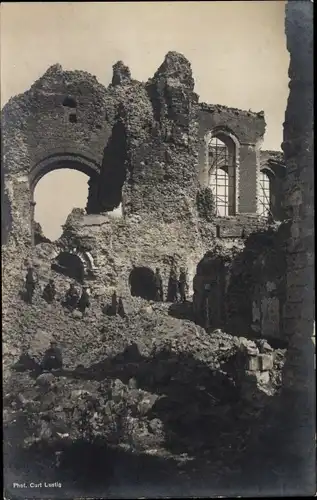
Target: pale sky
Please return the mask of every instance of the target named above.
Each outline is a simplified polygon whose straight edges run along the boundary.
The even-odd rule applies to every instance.
[[[96,76],[100,83],[109,85],[112,74],[112,65],[118,60],[123,60],[130,68],[133,78],[144,81],[152,76],[170,50],[181,52],[191,61],[196,90],[202,101],[256,111],[264,110],[267,124],[263,149],[281,149],[284,117],[288,94],[288,73],[289,56],[287,51],[284,30],[284,14],[285,2],[281,0],[226,1],[176,2],[52,2],[41,2],[1,3],[1,106],[5,104],[9,98],[28,89],[52,64],[59,63],[67,70],[79,69],[87,71]],[[35,192],[36,208],[36,219],[41,223],[46,235],[51,238],[58,237],[61,232],[60,227],[73,207],[85,207],[87,195],[87,176],[67,169],[47,174],[38,184]],[[60,193],[58,211],[56,205],[56,191]]]

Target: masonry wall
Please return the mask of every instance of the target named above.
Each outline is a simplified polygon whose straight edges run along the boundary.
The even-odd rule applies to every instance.
[[[99,171],[98,166],[101,162],[105,143],[109,134],[109,124],[106,118],[106,109],[109,117],[112,110],[110,104],[106,102],[105,90],[96,79],[87,73],[79,71],[71,72],[64,71],[58,64],[48,69],[46,73],[26,92],[13,98],[7,103],[2,112],[3,134],[3,162],[2,167],[4,178],[3,188],[11,208],[13,222],[13,232],[19,235],[19,240],[22,245],[28,244],[30,240],[29,233],[31,209],[28,204],[33,201],[33,190],[36,183],[41,176],[52,169],[67,166],[70,160],[78,159],[76,167],[70,164],[70,167],[80,169],[88,175]],[[65,99],[71,97],[76,104],[75,108],[63,105]],[[70,114],[76,117],[76,123],[70,122]],[[63,164],[58,164],[58,158],[62,158]]]
[[[128,69],[121,63],[114,66],[114,79],[107,89],[98,83],[95,77],[80,71],[66,72],[58,65],[52,66],[27,92],[10,100],[3,110],[3,166],[5,198],[10,206],[14,232],[18,234],[22,245],[29,243],[31,222],[32,204],[28,216],[24,209],[33,201],[33,190],[36,183],[43,175],[53,169],[67,167],[82,171],[87,174],[89,182],[88,212],[102,212],[110,210],[122,203],[124,214],[150,212],[167,221],[194,215],[197,186],[197,106],[198,96],[193,92],[194,84],[190,64],[184,56],[171,51],[153,77],[145,84],[132,80]],[[23,183],[23,203],[20,192],[12,190],[16,182]]]
[[[169,273],[173,264],[178,270],[183,266],[187,271],[189,290],[189,295],[193,297],[193,313],[199,309],[203,296],[204,283],[220,280],[211,305],[213,320],[217,315],[217,323],[212,322],[214,327],[220,327],[234,334],[247,334],[255,337],[280,338],[279,322],[280,318],[280,311],[274,307],[276,300],[280,303],[280,276],[283,271],[281,256],[278,251],[278,226],[268,227],[265,222],[249,216],[237,218],[236,225],[232,219],[230,228],[219,218],[207,227],[195,223],[190,219],[167,224],[161,220],[155,220],[150,216],[131,215],[124,218],[116,218],[110,215],[85,215],[75,212],[68,218],[64,233],[57,244],[42,244],[35,248],[34,256],[47,253],[47,262],[44,267],[41,259],[38,271],[48,279],[51,274],[50,263],[58,251],[77,251],[80,255],[89,252],[93,260],[94,269],[92,278],[87,278],[93,296],[101,297],[105,301],[109,300],[114,289],[124,298],[125,304],[129,304],[131,292],[129,278],[133,269],[144,267],[154,272],[156,267],[160,268],[163,280],[164,298],[167,298]],[[206,269],[204,262],[206,255],[220,261],[220,269]],[[254,304],[257,300],[259,304],[260,324],[256,325],[254,314]],[[198,316],[196,321],[200,324],[202,318]],[[223,230],[217,229],[216,221]],[[253,325],[258,326],[260,330],[253,329]]]
[[[244,335],[272,340],[283,341],[282,330],[282,311],[285,301],[285,257],[281,241],[283,237],[279,224],[256,226],[255,221],[251,221],[243,227],[243,220],[241,215],[239,222],[235,227],[235,238],[230,237],[228,232],[221,233],[214,239],[213,243],[209,242],[208,250],[197,266],[194,282],[194,294],[193,298],[196,320],[200,324],[204,325],[204,309],[206,302],[206,285],[211,287],[209,295],[211,326],[215,328],[221,328],[235,335],[239,335],[243,331]],[[245,226],[245,232],[241,239],[241,232]]]
[[[287,47],[290,54],[289,79],[290,92],[285,116],[283,148],[286,162],[285,205],[288,232],[286,252],[287,266],[286,282],[287,288],[287,300],[284,311],[285,325],[285,334],[290,339],[283,379],[283,414],[285,426],[284,449],[288,455],[291,466],[290,474],[296,474],[300,485],[301,494],[314,495],[316,487],[315,451],[315,407],[314,346],[312,340],[314,329],[314,253],[313,205],[314,203],[313,180],[313,31],[313,2],[288,2],[286,9],[286,27]]]
[[[211,223],[195,223],[190,219],[167,224],[158,219],[154,221],[150,216],[132,215],[119,220],[107,214],[101,215],[80,216],[72,220],[60,241],[62,247],[71,249],[76,248],[82,252],[88,251],[94,259],[94,279],[88,282],[94,295],[109,297],[114,289],[128,301],[130,296],[129,275],[134,268],[145,267],[154,272],[156,267],[160,268],[164,286],[164,295],[166,299],[169,274],[172,263],[178,268],[183,267],[187,269],[189,288],[189,294],[193,296],[193,314],[202,306],[204,284],[219,278],[220,282],[211,305],[213,318],[217,314],[217,324],[213,323],[213,327],[221,327],[234,334],[239,334],[243,331],[245,335],[281,340],[282,322],[281,309],[285,301],[284,266],[284,258],[283,247],[279,244],[283,238],[278,224],[268,226],[266,221],[255,216],[242,216],[225,220],[217,218]],[[224,259],[220,271],[199,269],[207,255],[213,259]],[[202,318],[198,313],[197,322],[202,323]]]
[[[113,112],[106,97],[106,89],[97,82],[96,78],[85,72],[77,71],[72,72],[64,71],[58,64],[48,69],[46,73],[38,80],[32,86],[27,92],[11,99],[3,109],[3,136],[5,159],[5,168],[11,175],[24,173],[29,174],[38,163],[48,156],[60,153],[73,153],[88,157],[97,164],[101,163],[105,143],[109,133],[108,118]],[[66,97],[70,97],[77,103],[75,108],[63,105]],[[70,123],[70,114],[76,115],[77,123]],[[13,148],[12,141],[19,147]],[[29,156],[26,155],[25,147]]]
[[[3,198],[9,207],[3,227],[12,227],[10,233],[20,235],[16,240],[24,248],[30,245],[33,207],[33,192],[36,182],[46,173],[57,168],[69,167],[86,173],[89,180],[88,213],[108,212],[122,204],[124,216],[150,213],[167,223],[197,216],[197,195],[200,184],[206,186],[206,166],[202,158],[204,154],[204,138],[207,131],[227,131],[234,136],[238,144],[236,162],[237,168],[236,191],[238,213],[256,213],[257,181],[259,166],[259,145],[265,129],[264,115],[216,105],[198,104],[198,97],[194,92],[194,82],[190,64],[183,55],[170,51],[153,77],[145,84],[132,80],[130,70],[121,61],[114,66],[113,80],[107,89],[98,83],[95,77],[80,71],[66,72],[58,65],[52,66],[27,92],[12,99],[3,109],[3,176]]]
[[[230,248],[235,241],[243,248],[245,240],[251,233],[266,227],[267,223],[256,216],[257,180],[260,164],[259,145],[265,130],[264,115],[225,107],[200,104],[194,90],[194,81],[190,64],[184,56],[170,51],[155,74],[145,84],[132,79],[129,69],[121,61],[114,65],[112,82],[106,89],[92,76],[84,72],[66,72],[58,65],[52,66],[26,93],[11,100],[4,108],[4,159],[2,171],[6,206],[5,226],[9,232],[3,259],[5,271],[4,282],[7,297],[17,295],[21,275],[36,253],[32,250],[33,207],[33,189],[39,178],[51,170],[68,166],[86,173],[89,180],[89,194],[87,204],[87,215],[73,227],[69,224],[58,245],[90,251],[96,260],[96,279],[92,287],[114,286],[125,294],[129,293],[128,278],[133,266],[160,267],[166,282],[171,263],[187,268],[189,283],[192,284],[197,265],[207,251],[220,241]],[[229,133],[237,145],[237,185],[238,215],[233,217],[215,218],[212,198],[204,197],[206,165],[202,160],[204,138],[207,131]],[[114,221],[104,214],[121,204],[123,219]]]
[[[169,52],[163,63],[143,89],[139,89],[137,105],[132,109],[126,102],[124,109],[128,141],[128,165],[129,177],[124,189],[125,195],[128,201],[125,205],[125,213],[151,213],[155,218],[169,223],[178,220],[195,217],[196,207],[196,192],[198,187],[197,168],[197,134],[198,126],[197,105],[198,97],[194,92],[194,82],[190,64],[184,57],[174,52]]]
[[[144,216],[132,215],[125,218],[116,219],[109,214],[79,216],[76,221],[72,221],[67,226],[59,243],[62,247],[71,249],[76,248],[80,251],[89,251],[95,262],[94,279],[89,282],[92,293],[101,296],[109,296],[114,289],[127,300],[130,294],[129,276],[134,267],[146,267],[155,272],[156,267],[160,268],[164,284],[164,295],[166,299],[169,273],[172,264],[176,265],[178,269],[183,266],[187,269],[190,289],[194,275],[196,264],[204,254],[205,250],[199,234],[191,220],[183,221],[175,221],[168,225],[161,220],[155,220],[150,216]]]

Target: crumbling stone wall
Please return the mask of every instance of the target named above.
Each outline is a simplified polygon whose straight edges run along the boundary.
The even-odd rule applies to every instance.
[[[101,212],[111,210],[122,203],[124,213],[155,213],[156,218],[171,219],[194,216],[197,185],[196,164],[197,96],[193,91],[194,84],[190,64],[182,55],[170,51],[152,79],[144,84],[131,79],[130,72],[121,61],[114,66],[113,82],[106,90],[94,77],[82,71],[66,72],[58,65],[52,66],[27,92],[10,100],[3,110],[3,195],[12,219],[12,233],[18,234],[22,248],[30,243],[32,230],[33,198],[34,187],[40,178],[52,169],[67,167],[77,169],[87,174],[89,181],[88,212]],[[10,225],[8,216],[3,227]]]
[[[98,215],[86,215],[82,212],[73,212],[65,226],[65,230],[57,245],[64,249],[76,249],[80,252],[90,252],[95,263],[94,278],[90,283],[93,294],[101,296],[109,295],[114,288],[121,296],[128,297],[130,293],[129,278],[132,269],[142,267],[154,271],[156,267],[160,267],[164,288],[164,297],[167,297],[167,290],[169,274],[172,264],[187,269],[190,296],[194,291],[194,310],[203,297],[202,291],[205,283],[219,275],[221,284],[212,303],[212,316],[219,310],[220,314],[217,320],[217,327],[226,325],[234,333],[241,331],[255,335],[264,335],[256,329],[262,325],[253,324],[254,302],[260,301],[260,316],[267,325],[266,332],[268,338],[280,337],[280,309],[283,305],[284,283],[281,277],[283,273],[283,250],[280,246],[279,225],[268,226],[265,222],[258,219],[248,220],[238,219],[231,232],[217,231],[217,225],[210,224],[214,231],[203,233],[201,229],[189,219],[182,222],[176,221],[167,225],[162,220],[153,221],[150,214],[146,216],[133,215],[123,218],[116,218],[110,214]],[[200,265],[208,255],[215,260],[225,257],[223,271],[209,272],[206,266]]]
[[[237,144],[236,158],[237,178],[237,211],[256,213],[257,173],[259,169],[259,156],[258,147],[265,129],[264,115],[216,105],[198,104],[198,97],[194,90],[194,82],[190,64],[183,55],[170,51],[153,77],[146,84],[132,80],[130,70],[120,61],[114,65],[112,82],[107,89],[99,84],[95,77],[81,71],[64,71],[60,65],[54,65],[26,92],[10,100],[3,109],[3,198],[8,206],[5,227],[12,228],[12,233],[18,234],[22,248],[29,244],[32,232],[33,196],[34,187],[41,177],[53,169],[67,167],[79,170],[87,174],[89,182],[88,213],[98,213],[111,210],[121,204],[125,215],[151,213],[167,222],[196,216],[199,181],[205,187],[206,167],[204,162],[205,148],[204,137],[208,131],[229,135]]]
[[[289,82],[290,92],[285,116],[283,148],[286,162],[286,175],[284,199],[288,233],[286,241],[286,274],[287,300],[284,310],[285,334],[290,339],[283,376],[283,414],[285,426],[284,431],[284,449],[288,456],[300,459],[299,463],[291,462],[295,470],[300,477],[301,494],[313,495],[315,491],[315,443],[314,348],[312,340],[314,328],[314,269],[313,206],[314,202],[313,183],[313,24],[313,3],[308,1],[302,2],[287,2],[286,11],[286,27],[287,47],[290,54]]]
[[[33,194],[36,183],[46,173],[56,168],[71,167],[88,174],[87,180],[98,175],[104,147],[109,133],[109,121],[105,119],[106,107],[111,109],[110,103],[106,106],[105,89],[97,82],[96,78],[84,72],[78,71],[71,72],[63,71],[59,64],[50,68],[28,91],[11,99],[2,109],[2,199],[5,204],[5,220],[3,239],[5,246],[2,253],[4,298],[3,305],[5,314],[11,299],[17,296],[20,276],[32,255],[32,245],[36,236],[34,232],[33,216],[34,212]],[[70,121],[70,115],[76,115],[76,121]]]
[[[261,339],[254,341],[244,339],[240,339],[239,349],[234,358],[234,364],[236,371],[234,372],[236,384],[240,387],[240,398],[246,403],[251,403],[256,407],[263,405],[262,399],[263,395],[271,396],[273,392],[272,389],[272,372],[276,358],[276,353],[272,348],[265,340]]]
[[[194,89],[194,81],[190,64],[184,56],[175,52],[169,52],[154,76],[144,83],[133,80],[130,70],[120,61],[113,66],[113,79],[107,89],[99,84],[95,77],[80,71],[65,71],[58,65],[52,66],[27,92],[10,100],[3,110],[3,200],[6,204],[4,229],[8,232],[3,257],[5,271],[3,284],[8,296],[16,296],[25,267],[34,257],[32,245],[42,242],[33,220],[34,208],[33,191],[38,180],[48,172],[57,168],[70,167],[86,173],[89,181],[89,192],[85,214],[81,213],[67,221],[64,233],[56,246],[91,252],[97,264],[94,272],[96,293],[103,293],[112,286],[125,294],[129,292],[128,277],[134,265],[153,269],[160,267],[165,283],[172,263],[187,268],[190,292],[197,265],[207,251],[221,240],[228,247],[236,240],[242,249],[246,238],[251,233],[267,227],[267,222],[256,215],[257,177],[260,166],[259,146],[265,130],[264,115],[216,105],[199,104]],[[202,180],[206,174],[204,159],[206,132],[229,135],[236,148],[238,215],[234,217],[215,217],[213,199]],[[121,205],[123,218],[118,220],[104,214]]]
[[[98,174],[104,146],[109,134],[109,124],[106,117],[105,89],[97,82],[96,78],[84,72],[78,71],[71,72],[63,70],[60,65],[54,65],[24,93],[13,98],[6,104],[2,112],[3,134],[3,161],[2,166],[4,178],[3,190],[6,194],[12,217],[12,233],[17,235],[22,248],[30,243],[33,194],[34,188],[39,179],[52,169],[66,167],[75,168],[84,172],[90,177]],[[70,116],[75,116],[77,122],[70,122]]]
[[[281,244],[284,234],[279,223],[260,227],[241,238],[241,234],[237,233],[235,238],[215,238],[214,246],[210,245],[209,250],[198,264],[194,281],[194,294],[193,298],[196,320],[199,324],[204,324],[204,311],[206,296],[205,288],[211,286],[209,302],[209,317],[213,328],[222,328],[236,335],[243,331],[245,335],[270,339],[282,339],[283,326],[282,312],[285,301],[285,260],[284,249]]]
[[[261,246],[260,250],[253,263],[252,276],[252,283],[250,289],[250,294],[252,298],[252,323],[251,327],[255,334],[259,334],[266,339],[281,339],[287,342],[283,335],[283,310],[286,298],[285,279],[285,254],[283,242],[284,233],[282,227],[277,225],[271,227],[271,231],[257,235],[258,242]],[[246,263],[250,260],[246,258]]]
[[[143,215],[148,214],[167,223],[194,217],[198,183],[196,166],[197,162],[197,106],[198,96],[193,92],[194,82],[190,64],[185,57],[174,52],[168,52],[164,61],[153,77],[145,84],[132,80],[124,66],[115,67],[116,75],[109,92],[118,103],[117,110],[117,121],[106,149],[101,176],[101,187],[110,191],[114,192],[114,182],[122,186],[122,206],[124,215],[135,214]],[[116,179],[105,188],[109,178]]]
[[[65,248],[77,248],[81,251],[90,251],[95,264],[94,277],[90,284],[93,294],[104,296],[111,294],[112,290],[116,289],[118,294],[128,298],[130,294],[129,276],[132,270],[137,267],[145,267],[155,271],[156,266],[160,268],[164,284],[164,298],[167,294],[167,286],[170,269],[173,262],[179,269],[182,265],[187,269],[190,286],[194,276],[196,264],[204,253],[205,249],[202,244],[197,230],[190,220],[182,222],[176,220],[167,226],[160,220],[153,220],[150,215],[144,216],[132,215],[122,219],[113,217],[109,214],[99,215],[83,215],[77,214],[77,219],[69,220],[65,231],[60,240],[60,244]]]
[[[154,117],[154,128],[150,147],[144,156],[141,148],[144,163],[151,165],[151,157],[155,151],[156,163],[152,168],[157,172],[158,178],[152,180],[153,187],[158,180],[160,191],[152,192],[153,188],[150,184],[144,187],[150,193],[154,211],[157,204],[157,196],[161,197],[169,208],[168,213],[157,213],[157,218],[161,216],[170,220],[179,219],[181,213],[191,218],[194,213],[198,183],[197,172],[197,145],[198,119],[197,110],[198,96],[194,92],[194,81],[190,65],[184,57],[180,58],[176,53],[170,52],[151,80],[148,81],[146,88],[153,107]]]

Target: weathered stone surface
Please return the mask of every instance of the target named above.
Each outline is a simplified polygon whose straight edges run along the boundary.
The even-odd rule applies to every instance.
[[[130,70],[122,61],[118,61],[114,66],[113,64],[113,71],[112,84],[113,86],[120,85],[127,83],[130,83],[131,79],[131,74]]]
[[[256,375],[256,379],[257,383],[261,386],[265,386],[269,384],[270,382],[270,375],[268,371],[263,371],[265,372],[257,372]]]
[[[156,433],[163,430],[163,425],[161,421],[159,419],[155,418],[151,420],[150,421],[148,425],[151,432]]]
[[[285,25],[287,48],[290,54],[289,85],[290,90],[284,122],[284,137],[282,146],[286,163],[286,177],[283,185],[284,195],[284,209],[288,220],[284,225],[284,247],[286,255],[285,284],[287,297],[283,309],[283,319],[284,337],[288,337],[288,347],[283,372],[282,394],[277,419],[281,428],[279,435],[278,449],[282,457],[288,457],[285,483],[289,491],[300,491],[302,495],[314,495],[316,490],[315,455],[315,403],[314,348],[311,340],[314,321],[314,288],[312,255],[315,250],[311,232],[314,224],[313,161],[313,31],[313,2],[295,2],[289,1],[286,5],[286,21]]]
[[[157,396],[153,395],[148,395],[141,399],[141,400],[138,404],[138,409],[141,415],[144,415],[148,413],[153,406],[156,400],[157,400]]]
[[[111,387],[111,397],[114,402],[119,402],[122,397],[125,391],[125,386],[120,379],[116,379],[112,382]]]
[[[35,244],[46,243],[51,243],[49,239],[45,237],[41,226],[38,222],[34,221],[33,224],[33,232],[34,242]]]
[[[83,315],[82,312],[78,311],[79,310],[74,310],[72,313],[73,318],[76,319],[82,319]]]
[[[259,354],[258,359],[259,357],[260,369],[262,371],[268,371],[272,369],[273,369],[273,355],[271,354]]]
[[[241,395],[242,399],[249,403],[251,403],[256,407],[261,407],[265,406],[266,402],[266,396],[270,395],[272,394],[273,384],[271,383],[270,374],[269,372],[253,371],[246,371],[242,380],[240,384],[241,391]]]
[[[255,355],[256,356],[251,356],[249,355],[246,360],[246,369],[253,372],[261,370],[261,365],[259,357]]]
[[[235,225],[236,224],[232,224],[232,226],[225,226],[221,227],[219,224],[217,227],[217,236],[221,238],[241,238],[243,234],[243,228]]]
[[[40,375],[39,375],[36,380],[37,384],[41,386],[48,386],[52,384],[53,381],[54,383],[55,377],[52,373],[44,373]]]
[[[52,339],[52,334],[47,331],[38,328],[34,333],[29,332],[27,340],[27,344],[29,348],[29,352],[33,357],[39,361],[41,361],[42,357],[49,346]],[[40,326],[44,326],[45,322],[44,324]]]
[[[255,341],[244,339],[246,338],[240,337],[239,340],[239,347],[243,353],[244,353],[250,356],[256,356],[259,352],[258,348]]]
[[[259,336],[267,339],[282,338],[281,324],[282,320],[280,312],[286,300],[285,283],[285,256],[282,244],[280,225],[276,225],[256,230],[242,240],[235,240],[230,244],[223,240],[213,244],[197,266],[196,274],[194,278],[194,309],[198,323],[204,325],[206,298],[205,286],[210,287],[208,294],[209,308],[209,322],[213,328],[219,326],[224,326],[225,330],[237,335],[244,331],[247,336]]]
[[[77,398],[82,396],[85,395],[89,394],[89,392],[85,390],[81,389],[75,389],[77,390],[73,390],[71,393],[72,398]]]
[[[271,353],[273,350],[273,349],[268,343],[265,339],[256,339],[255,342],[261,354]]]
[[[130,379],[129,380],[128,385],[129,389],[136,389],[137,387],[137,382],[135,378],[133,377]]]

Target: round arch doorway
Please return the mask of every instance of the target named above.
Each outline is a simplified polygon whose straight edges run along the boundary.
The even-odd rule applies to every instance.
[[[144,298],[146,301],[155,300],[156,295],[155,276],[154,272],[150,268],[146,267],[135,267],[131,272],[129,276],[129,282],[131,294],[132,296]]]
[[[54,262],[53,262],[51,266],[53,270],[70,278],[75,280],[79,283],[84,283],[85,275],[85,269],[84,265],[79,257],[66,251],[62,251],[56,258]]]
[[[68,154],[64,154],[62,155],[51,155],[35,165],[29,175],[29,181],[31,200],[31,213],[32,235],[32,244],[35,245],[35,236],[34,232],[35,224],[35,209],[36,203],[34,199],[34,194],[39,181],[46,175],[58,170],[66,170],[79,172],[86,175],[88,185],[86,201],[84,207],[88,213],[94,213],[98,212],[98,192],[99,166],[96,162],[83,156]],[[61,201],[58,197],[58,188],[55,187],[55,198],[53,197],[55,203],[57,204]],[[66,212],[69,214],[73,206]],[[51,209],[54,210],[54,205]]]

